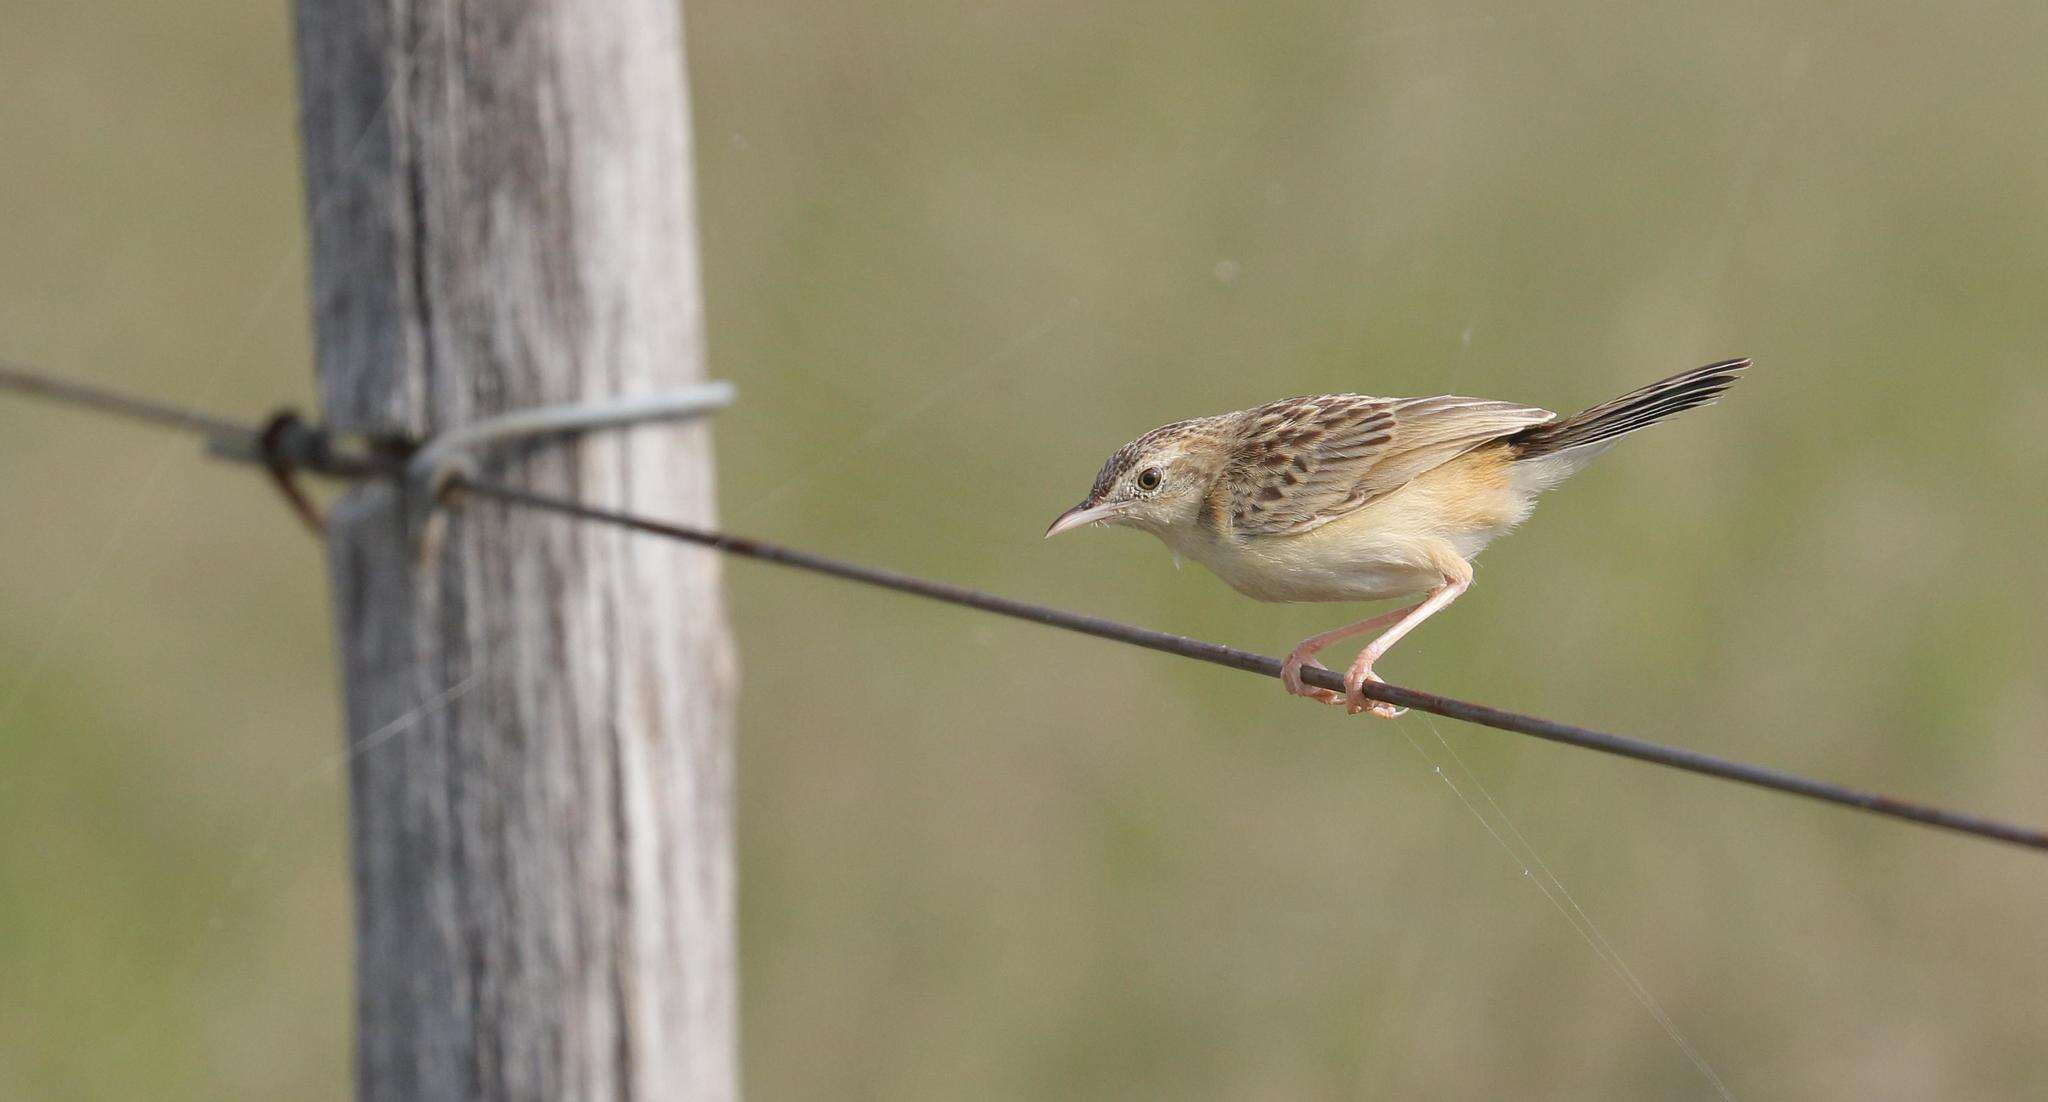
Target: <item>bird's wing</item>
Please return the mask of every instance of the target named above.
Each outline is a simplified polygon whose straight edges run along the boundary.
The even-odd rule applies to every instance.
[[[1235,531],[1259,536],[1306,532],[1399,489],[1418,476],[1478,446],[1557,416],[1549,411],[1505,402],[1450,396],[1393,400],[1346,394],[1289,399],[1245,411],[1242,435],[1230,468],[1231,517]]]

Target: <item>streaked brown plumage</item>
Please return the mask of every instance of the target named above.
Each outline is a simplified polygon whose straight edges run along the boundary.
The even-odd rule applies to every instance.
[[[1282,676],[1288,691],[1384,716],[1395,711],[1361,696],[1360,685],[1374,678],[1373,665],[1395,642],[1465,591],[1472,578],[1469,560],[1530,513],[1536,495],[1568,477],[1620,436],[1719,397],[1751,362],[1745,359],[1717,363],[1667,378],[1566,419],[1532,406],[1453,396],[1395,399],[1346,394],[1292,398],[1245,410],[1170,424],[1146,433],[1114,453],[1101,469],[1087,498],[1054,521],[1047,536],[1089,523],[1119,524],[1151,532],[1178,554],[1202,563],[1243,594],[1269,602],[1370,600],[1427,592],[1421,603],[1306,639],[1289,654]],[[1298,671],[1324,646],[1382,626],[1388,629],[1350,665],[1345,696],[1302,685]]]

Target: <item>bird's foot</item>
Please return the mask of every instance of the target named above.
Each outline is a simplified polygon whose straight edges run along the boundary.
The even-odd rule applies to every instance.
[[[1304,684],[1301,677],[1301,671],[1304,666],[1327,670],[1326,666],[1314,658],[1312,653],[1298,648],[1286,657],[1282,665],[1281,679],[1287,692],[1327,704],[1338,705],[1344,703],[1344,697],[1334,691]]]
[[[1342,700],[1349,716],[1369,712],[1378,718],[1391,719],[1403,714],[1407,710],[1386,702],[1369,699],[1362,693],[1362,686],[1367,682],[1382,682],[1372,669],[1374,655],[1363,653],[1348,669],[1345,679],[1347,690]]]

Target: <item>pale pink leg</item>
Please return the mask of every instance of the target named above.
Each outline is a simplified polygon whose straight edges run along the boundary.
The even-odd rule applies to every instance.
[[[1281,675],[1284,687],[1290,694],[1307,697],[1327,704],[1342,704],[1346,699],[1335,691],[1303,685],[1300,671],[1304,665],[1327,669],[1313,657],[1323,648],[1349,637],[1386,626],[1419,609],[1420,605],[1396,610],[1310,637],[1293,648],[1284,660]]]
[[[1446,577],[1442,586],[1432,592],[1427,599],[1405,612],[1402,619],[1361,651],[1347,671],[1345,702],[1349,715],[1369,710],[1377,717],[1394,718],[1403,710],[1385,702],[1368,700],[1360,691],[1364,682],[1381,680],[1373,673],[1373,665],[1397,642],[1422,622],[1454,601],[1470,586],[1471,578],[1468,571],[1463,577]]]

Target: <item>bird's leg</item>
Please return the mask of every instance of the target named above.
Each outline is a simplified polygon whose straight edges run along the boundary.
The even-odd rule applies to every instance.
[[[1345,679],[1347,690],[1344,699],[1349,715],[1369,710],[1379,718],[1397,717],[1403,710],[1385,702],[1369,700],[1362,693],[1363,682],[1381,680],[1374,674],[1373,666],[1397,642],[1422,622],[1454,601],[1468,588],[1471,582],[1470,567],[1466,566],[1457,576],[1446,573],[1443,585],[1432,591],[1427,599],[1405,612],[1405,616],[1361,651],[1347,671]]]
[[[1293,648],[1283,662],[1281,676],[1285,688],[1290,694],[1307,697],[1327,704],[1344,704],[1346,697],[1331,690],[1304,685],[1300,672],[1303,666],[1328,669],[1313,657],[1323,648],[1349,637],[1386,626],[1419,609],[1420,605],[1396,610],[1310,637]]]

